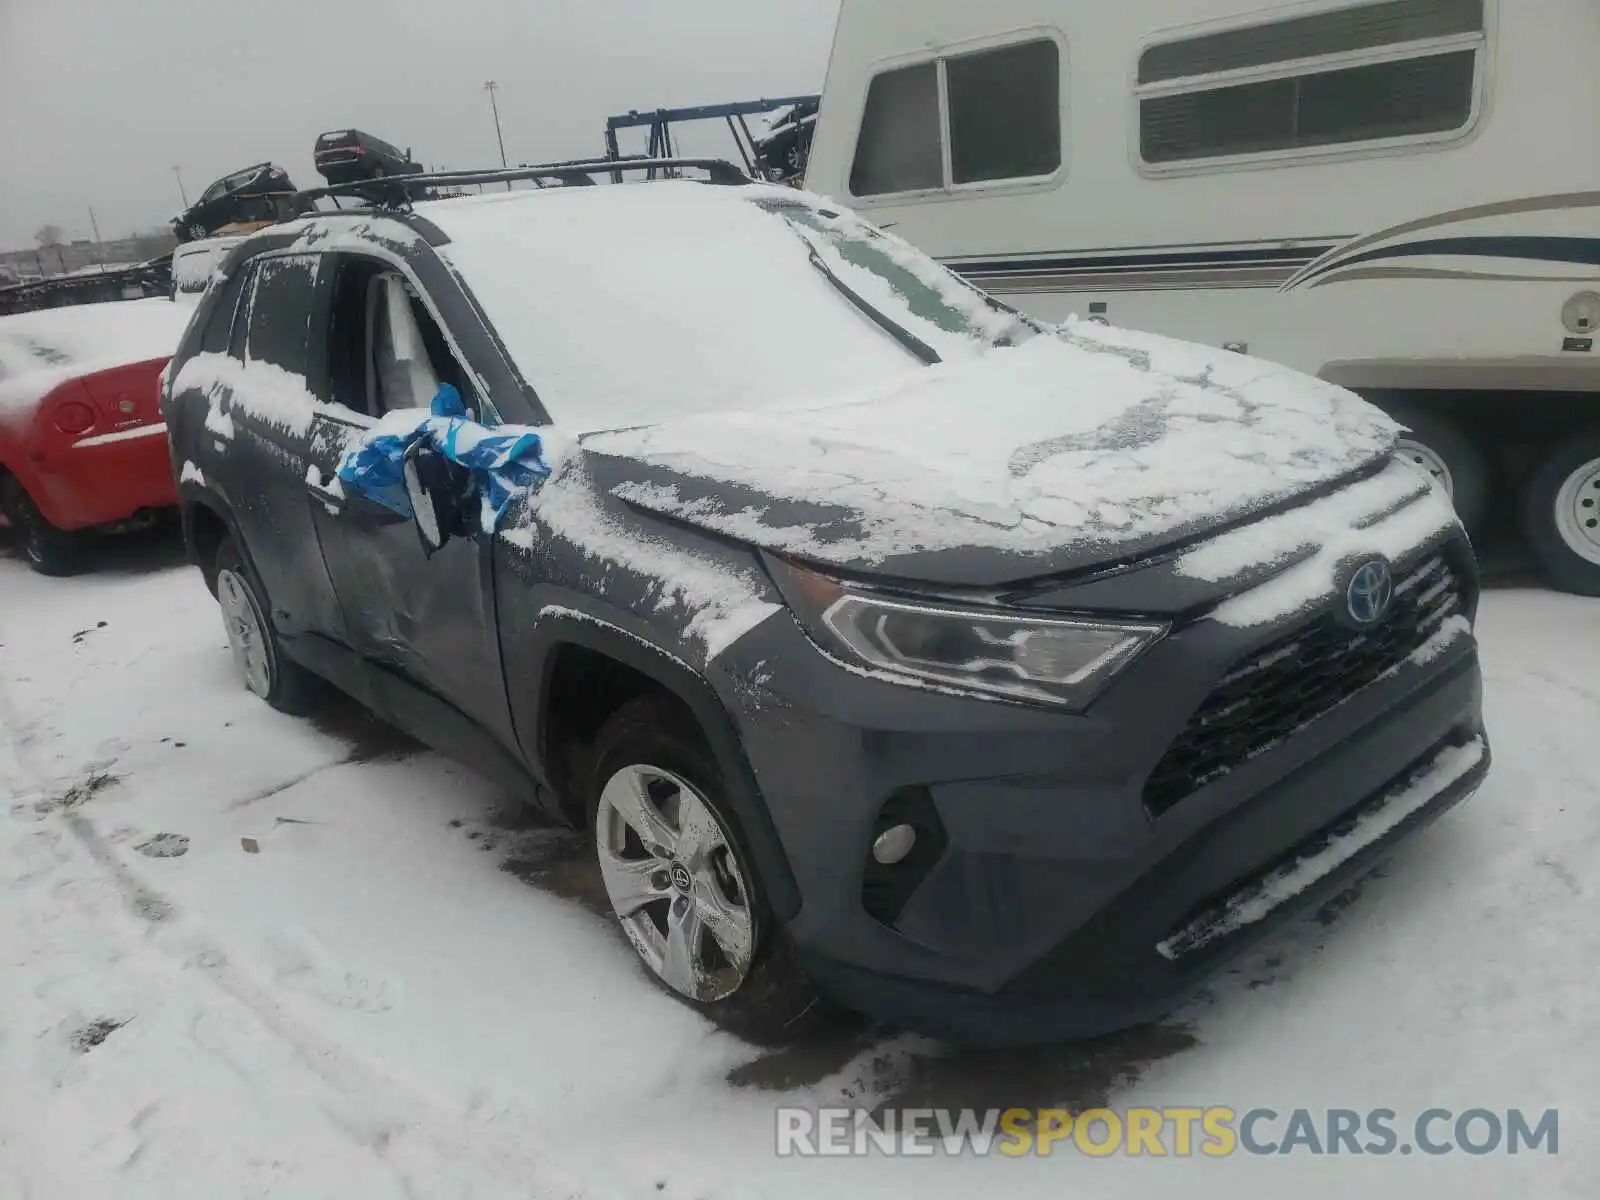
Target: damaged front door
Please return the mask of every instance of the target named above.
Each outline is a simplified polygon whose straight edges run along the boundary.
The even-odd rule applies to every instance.
[[[314,505],[318,531],[356,651],[370,663],[443,701],[502,738],[510,732],[494,616],[489,541],[476,527],[476,506],[463,506],[473,520],[430,555],[412,520],[399,518],[375,503],[345,495],[340,503]],[[384,415],[401,410],[426,410],[441,382],[454,385],[469,405],[474,404],[467,373],[456,363],[440,330],[408,281],[388,264],[353,254],[329,254],[324,268],[333,271],[333,303],[321,397],[350,414],[350,421],[369,431]]]

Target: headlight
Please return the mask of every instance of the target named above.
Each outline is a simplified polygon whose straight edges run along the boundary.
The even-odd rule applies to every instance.
[[[928,603],[851,587],[826,576],[769,556],[768,564],[779,588],[804,627],[822,649],[877,670],[947,688],[1021,701],[1081,709],[1087,706],[1119,672],[1167,632],[1166,624],[1039,617],[1011,610],[964,608]]]

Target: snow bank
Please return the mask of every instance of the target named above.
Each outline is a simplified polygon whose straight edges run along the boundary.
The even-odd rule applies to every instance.
[[[168,357],[176,350],[192,311],[162,298],[70,306],[0,317],[0,419],[24,419],[41,398],[60,384],[87,374],[132,363]]]
[[[1270,364],[1157,339],[1075,324],[1055,336],[919,372],[843,399],[789,406],[781,411],[742,411],[693,416],[655,426],[590,435],[585,450],[632,459],[683,477],[728,483],[777,502],[812,502],[837,514],[826,529],[784,521],[764,503],[734,505],[669,483],[625,484],[617,494],[651,509],[803,557],[855,568],[916,551],[982,546],[1022,554],[1079,546],[1114,548],[1237,516],[1337,478],[1387,452],[1394,440],[1394,423],[1351,394]]]

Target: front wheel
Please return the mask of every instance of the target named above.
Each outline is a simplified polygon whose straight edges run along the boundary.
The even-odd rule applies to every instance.
[[[84,554],[84,535],[56,527],[50,522],[20,483],[13,479],[5,482],[0,499],[24,557],[32,569],[46,576],[69,576],[82,569]]]
[[[602,881],[622,931],[655,981],[730,1031],[759,1041],[794,1032],[799,1021],[821,1006],[773,920],[736,822],[732,819],[721,774],[693,719],[673,700],[652,694],[628,703],[609,719],[596,739],[589,811]]]
[[[1523,496],[1523,525],[1529,544],[1550,578],[1565,591],[1600,597],[1600,427],[1555,445],[1528,481]]]
[[[316,680],[311,674],[284,654],[281,643],[267,615],[270,611],[263,592],[235,543],[229,538],[218,551],[215,566],[215,589],[233,659],[247,689],[276,709],[290,713],[304,713],[314,696]]]

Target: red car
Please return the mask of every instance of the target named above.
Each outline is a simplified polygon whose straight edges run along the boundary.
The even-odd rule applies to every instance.
[[[81,565],[86,530],[121,530],[146,524],[177,500],[164,425],[158,406],[159,378],[194,309],[165,299],[145,299],[58,308],[0,317],[0,507],[29,563],[42,574],[68,575]]]

